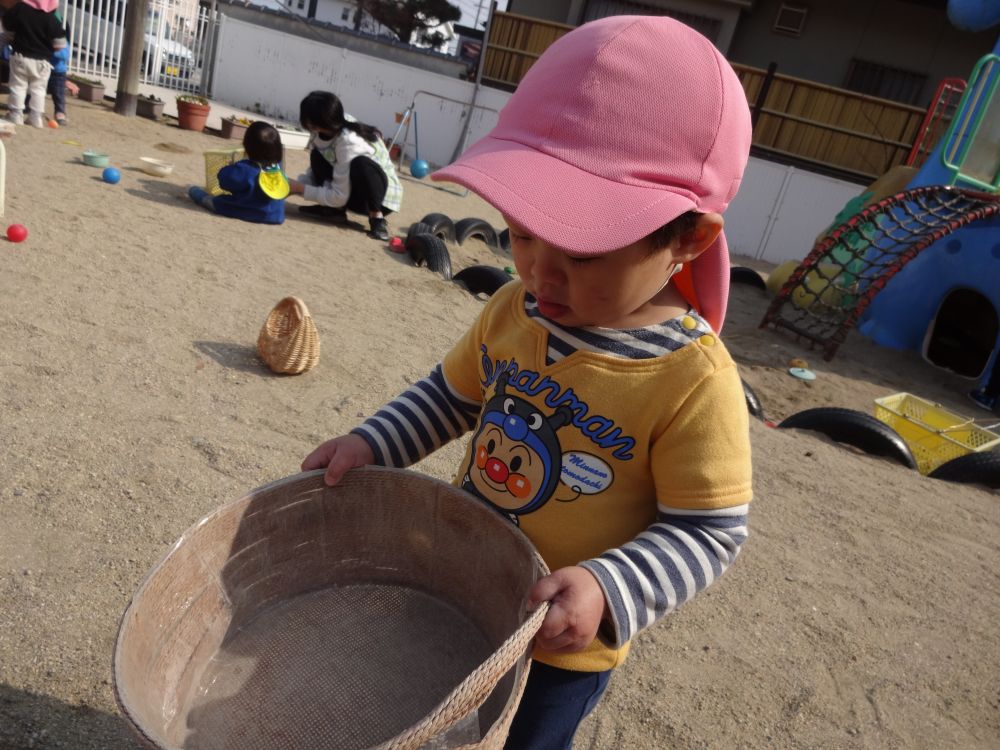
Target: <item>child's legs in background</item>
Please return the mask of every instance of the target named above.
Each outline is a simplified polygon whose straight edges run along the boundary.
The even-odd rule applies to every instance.
[[[383,212],[383,202],[388,186],[388,180],[385,174],[375,161],[365,156],[359,156],[352,160],[350,166],[350,193],[346,208],[357,213],[369,215]]]
[[[188,188],[188,195],[192,201],[214,213],[215,212],[214,197],[204,189],[197,186],[193,186]]]
[[[66,73],[52,71],[50,75],[48,85],[48,90],[53,99],[55,119],[60,120],[65,119],[65,113],[66,89],[65,85],[66,79]]]
[[[30,75],[27,90],[30,97],[29,108],[29,122],[36,127],[43,127],[45,123],[44,112],[48,82],[51,71],[51,64],[46,60],[25,59]]]
[[[525,690],[512,723],[504,750],[570,750],[578,726],[597,704],[607,687],[612,672],[577,672],[556,668],[533,660]]]
[[[29,63],[33,62],[19,54],[12,54],[10,60],[9,90],[8,105],[8,119],[19,124],[23,121],[23,112],[24,102],[31,78],[31,71]]]

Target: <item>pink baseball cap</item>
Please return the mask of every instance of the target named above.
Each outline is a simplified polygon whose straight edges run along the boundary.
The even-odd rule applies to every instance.
[[[55,11],[58,6],[58,0],[23,0],[25,4],[47,13]]]
[[[590,22],[566,34],[550,46],[528,72],[502,111],[492,131],[465,151],[456,162],[434,173],[432,179],[451,181],[467,187],[538,238],[577,254],[601,254],[630,245],[688,211],[722,213],[737,192],[748,157],[752,130],[748,105],[741,83],[724,57],[707,39],[689,27],[669,17],[617,16]],[[729,287],[729,259],[724,234],[714,244],[673,278],[681,291],[717,332],[723,324]]]

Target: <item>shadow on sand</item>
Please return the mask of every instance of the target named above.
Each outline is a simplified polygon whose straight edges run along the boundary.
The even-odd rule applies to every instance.
[[[0,748],[40,748],[84,750],[135,750],[139,747],[123,718],[86,706],[71,705],[51,696],[27,692],[0,682]]]

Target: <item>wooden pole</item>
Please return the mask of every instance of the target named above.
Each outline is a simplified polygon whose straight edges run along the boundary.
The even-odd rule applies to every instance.
[[[752,127],[755,127],[759,118],[777,70],[777,63],[772,61],[769,65],[752,109],[751,114]]]
[[[137,107],[139,79],[145,35],[145,24],[148,12],[149,0],[128,0],[121,54],[118,83],[114,110],[118,114],[129,117],[135,116]]]
[[[481,86],[482,75],[493,17],[497,9],[497,4],[494,0],[491,5],[489,14],[487,18],[477,69],[475,83],[467,115],[464,120],[460,136],[451,160],[453,163],[461,155],[467,144],[472,116],[474,112]]]

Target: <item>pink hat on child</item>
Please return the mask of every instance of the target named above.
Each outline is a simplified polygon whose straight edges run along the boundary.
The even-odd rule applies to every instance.
[[[55,11],[58,6],[58,0],[23,0],[25,4],[42,11],[46,12],[46,13]]]
[[[601,254],[630,245],[689,210],[722,213],[738,190],[748,156],[751,139],[750,113],[740,80],[720,52],[702,35],[670,17],[617,16],[590,22],[561,37],[545,51],[521,82],[490,133],[467,149],[456,162],[432,174],[433,179],[453,181],[470,189],[535,236],[578,254]],[[724,234],[711,247],[674,277],[679,288],[717,332],[723,324],[729,288],[729,259]]]

